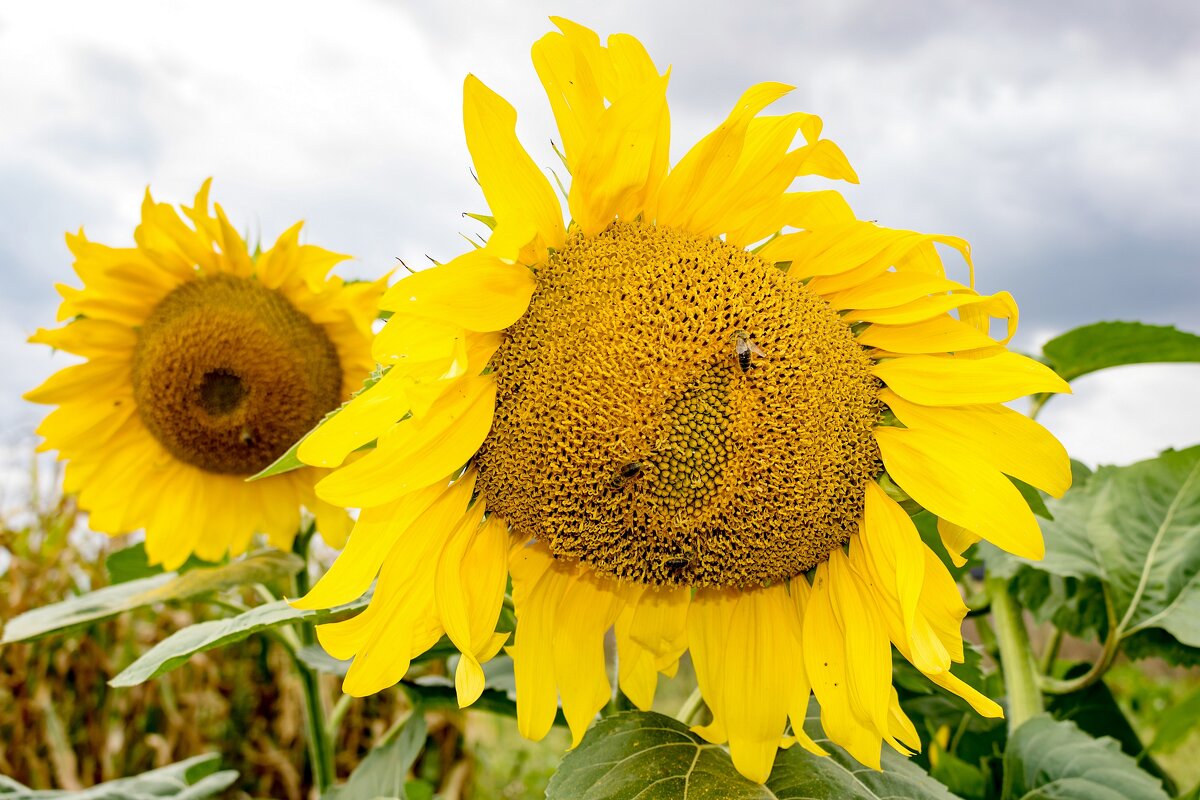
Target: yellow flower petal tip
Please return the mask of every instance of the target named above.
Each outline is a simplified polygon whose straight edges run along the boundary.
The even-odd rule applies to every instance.
[[[378,579],[369,609],[323,634],[322,644],[356,664],[346,688],[360,691],[399,680],[410,659],[445,633],[464,654],[456,680],[461,703],[477,697],[479,666],[507,637],[491,640],[510,579],[516,627],[511,644],[522,736],[545,737],[561,708],[576,744],[613,692],[603,642],[614,631],[620,686],[639,707],[650,707],[658,681],[689,652],[712,722],[693,730],[710,742],[728,744],[736,768],[754,781],[766,780],[778,747],[797,741],[812,753],[826,752],[802,730],[815,693],[826,737],[874,769],[885,745],[909,756],[922,745],[892,686],[892,648],[984,715],[999,708],[949,671],[964,656],[960,626],[966,613],[957,585],[882,483],[940,516],[939,533],[954,560],[980,538],[1028,558],[1043,551],[1038,525],[1009,476],[1058,494],[1070,483],[1067,455],[1046,431],[1001,404],[1027,394],[1070,389],[1052,370],[1007,350],[1018,316],[1012,296],[975,292],[967,242],[859,221],[836,191],[793,191],[797,176],[857,181],[853,169],[813,114],[765,111],[792,91],[789,85],[763,82],[734,99],[728,115],[671,167],[667,75],[630,35],[601,36],[575,23],[554,17],[556,28],[533,44],[532,58],[554,116],[565,172],[544,152],[535,160],[515,136],[516,109],[472,75],[464,81],[464,130],[493,231],[484,246],[397,283],[384,301],[395,313],[379,334],[375,353],[388,372],[300,448],[308,463],[332,466],[371,441],[374,448],[330,474],[317,489],[326,500],[363,508],[343,554],[312,594],[324,604],[346,601]],[[948,277],[936,244],[954,249],[966,259],[967,284]],[[543,162],[570,176],[565,212]],[[1005,339],[989,335],[994,319],[1006,320]]]

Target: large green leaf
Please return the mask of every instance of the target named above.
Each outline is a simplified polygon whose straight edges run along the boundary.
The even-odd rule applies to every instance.
[[[827,758],[815,757],[797,746],[780,753],[766,785],[759,785],[738,774],[725,748],[708,743],[674,719],[653,713],[627,712],[600,720],[577,748],[567,754],[546,790],[547,800],[739,800],[874,800],[899,797],[915,800],[954,800],[945,787],[889,748],[884,748],[883,771],[866,770],[841,749],[822,738],[816,720],[810,719],[805,729],[831,752]]]
[[[8,779],[0,779],[0,799],[9,800],[155,800],[161,798],[175,798],[179,800],[201,800],[219,795],[237,780],[238,772],[230,770],[217,771],[221,757],[216,753],[195,757],[132,777],[110,781],[81,791],[52,791],[28,789]]]
[[[1130,364],[1164,362],[1200,362],[1200,337],[1169,326],[1156,326],[1133,322],[1100,322],[1071,330],[1046,343],[1043,348],[1043,354],[1060,376],[1069,381],[1086,374],[1110,367]]]
[[[1167,800],[1168,796],[1159,781],[1137,767],[1133,759],[1121,751],[1120,745],[1111,738],[1092,738],[1070,722],[1054,720],[1047,716],[1038,716],[1027,721],[1010,736],[1004,759],[1004,785],[1001,800]]]
[[[306,622],[319,623],[343,618],[351,613],[365,608],[370,599],[369,594],[356,601],[331,610],[301,610],[294,608],[284,599],[254,607],[235,616],[196,623],[179,630],[157,644],[114,677],[109,683],[116,688],[137,685],[180,666],[196,654],[243,640],[253,634],[280,626]]]
[[[294,574],[303,567],[303,561],[296,555],[275,550],[264,550],[227,564],[194,569],[182,574],[170,572],[113,585],[51,605],[31,610],[12,619],[5,626],[1,644],[30,640],[106,618],[144,606],[167,601],[180,601],[253,583],[265,583]]]
[[[418,789],[408,778],[408,773],[424,746],[426,735],[426,725],[419,706],[404,720],[386,733],[355,769],[346,782],[327,790],[322,796],[322,800],[411,800],[408,788]]]
[[[1147,752],[1145,747],[1105,682],[1100,680],[1078,691],[1046,697],[1046,709],[1055,719],[1072,721],[1085,733],[1094,737],[1107,736],[1117,741],[1124,752],[1134,758],[1139,767],[1162,781],[1168,792],[1173,792],[1175,788],[1173,780]],[[1065,672],[1065,678],[1070,679],[1086,673],[1090,666],[1086,664],[1077,664]],[[1169,716],[1174,709],[1170,709],[1164,717]],[[1161,727],[1169,724],[1160,720]],[[1194,711],[1190,721],[1195,720]]]
[[[766,800],[775,797],[767,788],[748,780],[737,772],[724,748],[706,742],[677,720],[655,713],[627,712],[602,719],[588,733],[581,744],[565,756],[545,791],[547,800],[693,800],[697,798],[721,798],[725,800]]]
[[[1181,451],[1167,451],[1156,458],[1124,467],[1100,467],[1082,487],[1070,490],[1061,500],[1049,503],[1055,520],[1042,523],[1047,548],[1045,560],[1037,562],[988,557],[989,568],[1000,574],[1018,574],[1021,569],[1031,569],[1082,582],[1070,594],[1079,600],[1079,589],[1101,584],[1114,608],[1115,637],[1120,640],[1159,629],[1187,648],[1200,648],[1200,445]],[[1088,625],[1096,623],[1095,603],[1085,612],[1082,598],[1073,612]]]

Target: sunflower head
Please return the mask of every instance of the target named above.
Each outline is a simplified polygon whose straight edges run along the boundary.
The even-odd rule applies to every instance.
[[[115,534],[146,528],[149,558],[173,568],[193,553],[212,560],[243,551],[256,531],[267,533],[273,543],[287,547],[296,530],[302,505],[317,515],[324,534],[339,544],[348,526],[344,515],[312,494],[315,471],[307,470],[250,484],[244,480],[272,463],[358,387],[371,368],[371,321],[384,282],[349,284],[326,273],[344,257],[299,241],[300,224],[285,232],[272,248],[252,255],[219,206],[209,209],[207,181],[183,215],[147,194],[132,248],[115,248],[89,241],[82,232],[67,238],[83,288],[61,286],[60,329],[40,330],[31,339],[87,359],[56,374],[26,398],[59,406],[40,427],[44,449],[56,449],[67,462],[66,486],[77,493],[94,529]]]
[[[876,768],[883,743],[909,754],[921,744],[892,687],[892,648],[986,716],[1001,709],[953,674],[964,656],[959,624],[967,611],[955,583],[893,494],[935,513],[948,560],[982,538],[1024,557],[1041,557],[1041,534],[1012,477],[1059,495],[1070,483],[1067,455],[1046,431],[1002,404],[1026,394],[1068,390],[1047,367],[1006,350],[1018,313],[1009,294],[984,295],[947,273],[939,248],[970,256],[962,239],[887,228],[857,219],[838,193],[797,187],[804,176],[857,181],[855,173],[812,114],[763,112],[791,89],[771,82],[749,88],[717,127],[670,166],[666,77],[632,36],[599,37],[584,27],[556,18],[557,28],[534,44],[533,61],[554,112],[570,182],[564,210],[548,179],[515,137],[516,110],[472,76],[463,88],[466,140],[493,224],[486,246],[398,282],[382,300],[393,315],[376,340],[375,354],[388,372],[302,443],[300,459],[336,470],[316,486],[327,501],[363,508],[345,551],[299,606],[317,608],[347,602],[378,578],[371,605],[358,617],[319,628],[321,641],[335,657],[354,658],[344,688],[359,695],[389,686],[444,632],[462,651],[456,675],[460,704],[471,703],[484,688],[481,666],[508,638],[494,631],[508,575],[518,621],[512,644],[520,730],[535,739],[549,731],[559,702],[576,742],[611,694],[603,639],[615,631],[619,686],[639,708],[649,708],[659,674],[670,674],[688,650],[713,721],[697,731],[729,747],[737,769],[761,782],[779,746],[794,742],[823,753],[802,731],[810,695],[817,695],[826,736]],[[346,455],[373,440],[374,450],[344,466]],[[1004,338],[989,335],[994,318],[1008,321]]]

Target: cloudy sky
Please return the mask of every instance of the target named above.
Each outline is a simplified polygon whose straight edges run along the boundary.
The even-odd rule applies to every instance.
[[[308,241],[358,257],[343,273],[365,276],[461,251],[464,210],[481,210],[461,130],[461,80],[472,71],[519,108],[519,132],[540,163],[551,166],[551,118],[527,54],[554,14],[566,15],[606,33],[624,31],[640,37],[661,66],[671,65],[674,157],[721,119],[746,85],[768,79],[794,84],[798,89],[775,108],[815,112],[855,165],[863,184],[845,191],[860,216],[890,226],[959,234],[973,242],[982,290],[1010,289],[1023,307],[1018,345],[1032,350],[1055,333],[1098,319],[1137,319],[1200,331],[1200,136],[1200,4],[1178,0],[1039,2],[767,2],[593,2],[276,2],[24,2],[0,5],[0,446],[21,453],[42,410],[22,403],[17,396],[67,361],[23,340],[55,316],[54,282],[74,280],[62,232],[84,225],[91,239],[128,245],[145,186],[172,203],[190,199],[205,176],[215,176],[214,195],[238,226],[270,240],[295,219],[307,219]],[[1043,418],[1084,461],[1122,463],[1200,440],[1200,366],[1129,367],[1079,381],[1076,397],[1055,400]]]

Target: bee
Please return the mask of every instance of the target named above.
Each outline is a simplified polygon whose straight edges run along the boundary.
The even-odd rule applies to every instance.
[[[643,466],[640,461],[632,461],[622,466],[614,476],[612,480],[612,484],[614,488],[619,488],[638,476],[642,472]]]
[[[752,340],[747,332],[743,330],[736,330],[733,336],[735,354],[738,365],[744,374],[753,368],[752,357],[763,357],[767,355],[757,343]]]
[[[667,558],[664,562],[664,567],[668,570],[676,573],[681,571],[690,565],[691,561],[688,558],[680,556]]]

